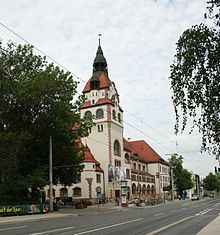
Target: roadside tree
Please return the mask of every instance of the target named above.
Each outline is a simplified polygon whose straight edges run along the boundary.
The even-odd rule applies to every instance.
[[[48,184],[49,140],[50,135],[53,139],[53,166],[60,166],[68,165],[71,170],[65,171],[58,170],[54,171],[54,183],[60,182],[67,185],[77,180],[80,172],[83,155],[80,158],[78,146],[75,141],[78,137],[87,135],[89,123],[85,120],[81,119],[78,110],[80,102],[73,103],[73,98],[76,94],[77,82],[73,80],[72,76],[69,72],[65,72],[52,64],[48,63],[45,58],[34,54],[32,46],[28,45],[16,45],[10,41],[5,47],[0,41],[0,145],[0,201],[35,201],[39,199],[42,187]],[[72,128],[77,124],[77,128]]]
[[[215,14],[216,10],[219,10],[220,4],[220,0],[215,0],[211,1],[208,1],[209,13],[205,15],[210,18],[212,16],[215,20],[215,28],[208,27],[203,24],[193,26],[185,31],[180,37],[177,43],[176,53],[174,62],[171,66],[171,75],[170,73],[171,87],[173,94],[172,98],[176,116],[176,121],[175,130],[176,132],[185,130],[188,122],[191,128],[191,132],[197,128],[202,134],[202,150],[207,150],[218,155],[220,154],[220,92],[219,94],[220,86],[220,62],[219,58],[220,50],[220,35],[219,30],[215,29],[219,27],[219,13]]]
[[[212,174],[214,173],[209,173],[209,175],[204,178],[203,181],[203,185],[204,189],[205,189],[210,192],[212,191],[216,191],[219,192],[220,190],[220,180],[219,176]]]
[[[171,168],[173,172],[173,182],[177,191],[178,191],[179,195],[183,195],[183,192],[188,189],[191,189],[194,185],[192,181],[192,174],[186,169],[184,169],[182,165],[183,161],[183,158],[180,154],[180,156],[177,154],[173,154],[169,160],[169,163]]]

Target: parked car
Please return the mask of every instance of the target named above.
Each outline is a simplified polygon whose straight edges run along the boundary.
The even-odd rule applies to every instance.
[[[194,201],[195,200],[199,200],[199,196],[195,194],[193,195],[192,196],[191,200]]]

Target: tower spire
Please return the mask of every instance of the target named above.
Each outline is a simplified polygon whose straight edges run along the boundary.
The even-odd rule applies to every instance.
[[[100,41],[102,40],[99,38],[103,35],[99,33],[98,36],[99,36],[98,43],[98,48],[96,54],[96,56],[93,63],[93,75],[96,72],[105,72],[107,76],[108,75],[107,64],[107,62],[103,54],[103,51],[102,50]]]

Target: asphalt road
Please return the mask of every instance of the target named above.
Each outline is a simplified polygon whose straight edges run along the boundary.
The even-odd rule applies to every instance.
[[[58,234],[67,235],[81,235],[85,234],[94,235],[149,235],[153,234],[164,235],[174,235],[178,234],[185,235],[193,235],[200,231],[205,226],[218,216],[220,212],[220,198],[214,198],[214,199],[195,201],[188,201],[180,203],[167,203],[154,206],[150,206],[139,208],[128,208],[122,211],[112,211],[107,213],[79,216],[80,217],[70,216],[63,218],[59,218],[52,220],[10,224],[11,225],[5,225],[0,227],[0,235],[12,235],[17,234],[22,235],[26,234],[33,235]]]

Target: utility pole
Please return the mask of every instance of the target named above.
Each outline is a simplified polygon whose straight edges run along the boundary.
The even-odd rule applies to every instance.
[[[171,165],[170,168],[170,174],[171,188],[171,200],[174,200],[174,196],[173,183],[173,170]]]
[[[138,173],[138,185],[137,189],[138,191],[138,201],[137,205],[140,206],[141,205],[140,202],[140,190],[141,190],[139,177],[140,173],[139,160],[140,159],[137,159]]]
[[[52,161],[52,136],[50,136],[49,139],[49,209],[51,213],[53,210],[53,179],[52,168],[53,170]]]

